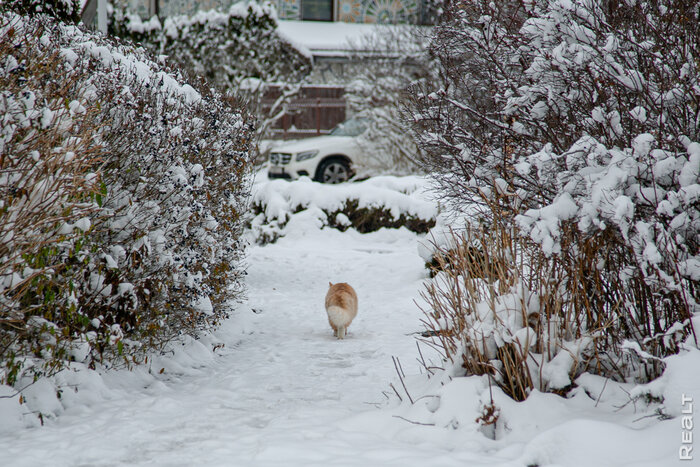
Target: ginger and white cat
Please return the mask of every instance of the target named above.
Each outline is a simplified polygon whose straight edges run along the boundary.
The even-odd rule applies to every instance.
[[[355,291],[348,283],[338,283],[334,284],[329,282],[329,288],[325,300],[325,305],[330,325],[334,331],[334,335],[339,339],[343,339],[347,333],[347,329],[357,314],[358,306],[358,299]]]

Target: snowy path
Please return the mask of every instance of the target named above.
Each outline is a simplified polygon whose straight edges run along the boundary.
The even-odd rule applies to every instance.
[[[22,393],[28,402],[20,406],[17,398],[0,397],[0,467],[232,466],[291,467],[319,466],[416,467],[486,466],[659,467],[678,465],[679,419],[655,421],[654,407],[628,399],[633,384],[611,383],[599,376],[585,375],[576,382],[581,385],[568,399],[535,391],[520,404],[495,390],[492,396],[484,377],[450,378],[447,372],[429,380],[419,373],[414,333],[421,330],[421,313],[414,303],[425,279],[424,264],[417,251],[419,237],[405,230],[386,230],[362,235],[353,230],[318,229],[310,208],[288,223],[287,236],[272,245],[251,248],[249,256],[248,299],[214,335],[186,343],[171,355],[156,358],[132,371],[109,371],[100,375],[92,371],[62,372],[50,381],[41,380]],[[356,288],[360,302],[359,313],[344,341],[333,337],[322,305],[329,282],[347,281]],[[700,365],[700,352],[687,352],[675,358],[670,376],[655,383],[671,390],[665,410],[680,415],[679,391],[696,395],[700,389],[695,373],[683,370]],[[401,359],[410,393],[422,399],[381,410],[375,408],[392,381],[403,394],[391,356]],[[484,436],[475,420],[491,396],[501,410],[496,440]],[[32,409],[48,414],[42,427]],[[61,399],[57,399],[54,381],[62,388]],[[424,355],[430,360],[429,349],[422,345]]]
[[[249,300],[241,306],[237,314],[217,332],[216,339],[226,345],[215,358],[202,351],[195,370],[180,358],[163,364],[167,371],[155,377],[142,371],[113,373],[79,393],[74,404],[64,395],[65,413],[41,426],[0,438],[0,465],[5,466],[219,466],[360,465],[364,466],[461,465],[475,456],[443,450],[431,444],[417,445],[377,434],[377,429],[363,430],[363,422],[352,423],[354,415],[374,410],[394,373],[391,355],[400,357],[405,366],[416,367],[415,341],[409,334],[419,330],[420,313],[414,304],[424,274],[423,263],[416,251],[417,236],[406,231],[386,231],[365,235],[325,230],[306,236],[281,239],[277,244],[252,248],[249,258]],[[346,340],[333,339],[322,307],[328,281],[347,281],[357,289],[361,308]],[[160,361],[153,364],[156,375]]]

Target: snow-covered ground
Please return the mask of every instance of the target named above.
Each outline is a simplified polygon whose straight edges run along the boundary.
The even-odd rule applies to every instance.
[[[580,466],[680,466],[678,459],[682,431],[679,418],[661,422],[639,402],[631,403],[623,391],[633,390],[592,376],[578,382],[581,388],[572,399],[534,392],[525,403],[516,403],[493,391],[502,418],[494,440],[482,433],[475,421],[490,390],[480,377],[450,379],[448,373],[428,380],[420,373],[414,333],[421,331],[421,313],[415,304],[427,273],[417,250],[424,237],[402,229],[360,234],[351,229],[344,232],[310,223],[270,245],[251,247],[248,258],[248,299],[214,335],[179,346],[171,355],[159,356],[133,371],[113,371],[100,374],[85,370],[64,372],[53,379],[62,385],[60,401],[51,382],[41,381],[25,391],[26,402],[20,406],[18,397],[0,399],[0,466],[365,466],[563,465]],[[345,341],[334,339],[322,303],[330,281],[352,283],[358,294],[361,307]],[[700,398],[697,376],[683,377],[683,369],[700,364],[698,352],[681,355],[674,379],[664,385]],[[405,383],[416,404],[410,404],[391,357],[398,357],[406,374]],[[678,415],[683,407],[671,400],[668,412]],[[29,409],[46,414],[43,427]],[[400,404],[388,384],[392,383],[404,400]],[[430,350],[423,346],[423,355],[430,360]]]

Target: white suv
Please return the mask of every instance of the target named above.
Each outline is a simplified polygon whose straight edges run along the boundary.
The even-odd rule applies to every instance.
[[[362,150],[356,138],[367,130],[367,122],[362,119],[350,119],[338,125],[328,135],[310,138],[296,142],[276,147],[270,152],[268,167],[268,178],[277,178],[296,179],[302,176],[308,176],[319,182],[326,183],[339,183],[344,182],[351,178],[354,173],[353,167],[361,156]]]

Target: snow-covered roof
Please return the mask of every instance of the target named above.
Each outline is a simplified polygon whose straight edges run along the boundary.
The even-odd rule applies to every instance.
[[[284,20],[279,20],[279,32],[296,47],[308,50],[314,56],[342,56],[353,50],[357,50],[358,46],[363,43],[364,37],[375,33],[385,26],[376,24],[358,23],[329,22]]]

